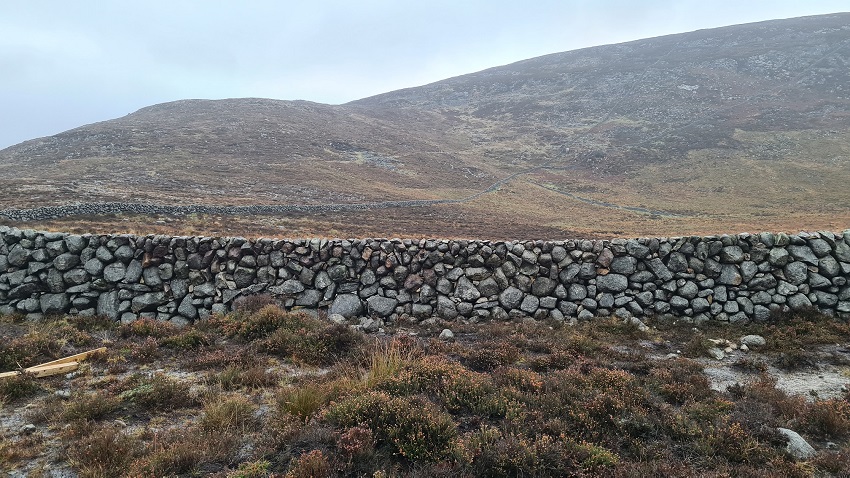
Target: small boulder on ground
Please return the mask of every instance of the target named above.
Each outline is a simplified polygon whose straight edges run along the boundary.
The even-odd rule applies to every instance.
[[[807,460],[813,457],[817,454],[816,450],[802,437],[795,431],[785,428],[778,427],[777,431],[784,436],[788,441],[786,448],[787,453],[796,460]]]
[[[453,341],[454,339],[454,333],[449,329],[443,329],[439,335],[439,339],[446,341]]]
[[[759,335],[748,335],[741,337],[740,342],[742,345],[746,345],[748,348],[765,346],[766,342],[765,338]]]

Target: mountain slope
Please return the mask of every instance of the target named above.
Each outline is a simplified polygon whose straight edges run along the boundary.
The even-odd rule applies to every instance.
[[[391,229],[401,235],[552,236],[576,232],[601,235],[682,234],[764,229],[844,228],[850,221],[848,207],[850,176],[850,14],[837,14],[726,27],[554,54],[336,106],[260,99],[190,100],[152,106],[126,116],[0,150],[0,208],[124,200],[165,204],[352,204],[413,199],[437,202],[425,208],[354,212],[256,220],[269,227],[285,226],[306,234],[376,234]]]

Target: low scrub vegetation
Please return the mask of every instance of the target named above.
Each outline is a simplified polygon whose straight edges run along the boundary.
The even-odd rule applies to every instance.
[[[98,319],[60,319],[31,323],[3,317],[0,362],[10,371],[95,346],[107,345],[107,355],[92,358],[71,374],[39,379],[24,375],[0,381],[0,417],[7,423],[35,424],[4,429],[0,446],[2,471],[69,468],[82,477],[125,476],[319,477],[335,476],[695,476],[709,472],[722,476],[845,476],[850,457],[850,394],[826,398],[790,395],[780,389],[768,370],[788,348],[801,349],[817,363],[817,346],[850,341],[848,323],[808,313],[779,318],[775,324],[701,329],[658,322],[646,332],[614,319],[600,318],[571,327],[552,323],[398,325],[386,335],[371,336],[300,313],[285,312],[262,298],[242,303],[236,312],[182,328],[146,319],[120,326]],[[708,338],[731,338],[760,333],[768,340],[759,359],[744,357],[733,364],[750,378],[721,392],[711,386],[702,357]],[[818,456],[805,462],[793,460],[777,427],[793,428],[817,448]],[[444,341],[436,337],[445,325],[454,329],[456,341]]]

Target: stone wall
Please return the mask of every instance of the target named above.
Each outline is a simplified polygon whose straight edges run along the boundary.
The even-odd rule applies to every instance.
[[[143,316],[183,323],[228,311],[238,297],[264,293],[278,297],[288,308],[326,308],[347,318],[368,317],[389,321],[405,316],[423,319],[435,316],[481,321],[526,317],[568,320],[615,314],[623,317],[668,314],[700,321],[711,320],[737,322],[769,320],[771,310],[815,306],[827,313],[850,317],[850,232],[788,235],[768,233],[702,237],[502,242],[455,240],[400,240],[372,239],[350,240],[250,240],[235,238],[105,235],[73,235],[0,227],[0,313],[20,312],[34,318],[47,314],[100,314],[126,322]]]

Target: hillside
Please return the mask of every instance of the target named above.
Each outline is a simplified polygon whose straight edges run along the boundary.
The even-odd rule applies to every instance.
[[[51,137],[32,140],[0,151],[0,209],[118,201],[175,205],[196,204],[369,205],[363,209],[256,217],[160,218],[164,229],[216,233],[219,228],[244,229],[246,234],[524,237],[669,235],[763,230],[842,229],[849,223],[850,167],[850,14],[836,14],[718,28],[554,54],[336,106],[264,99],[188,100],[148,107],[121,118],[81,127]],[[383,201],[436,201],[424,207],[378,208]],[[90,228],[114,228],[114,218],[84,220]],[[42,223],[45,227],[80,226],[78,218]],[[125,228],[148,222],[145,218],[126,217]]]

